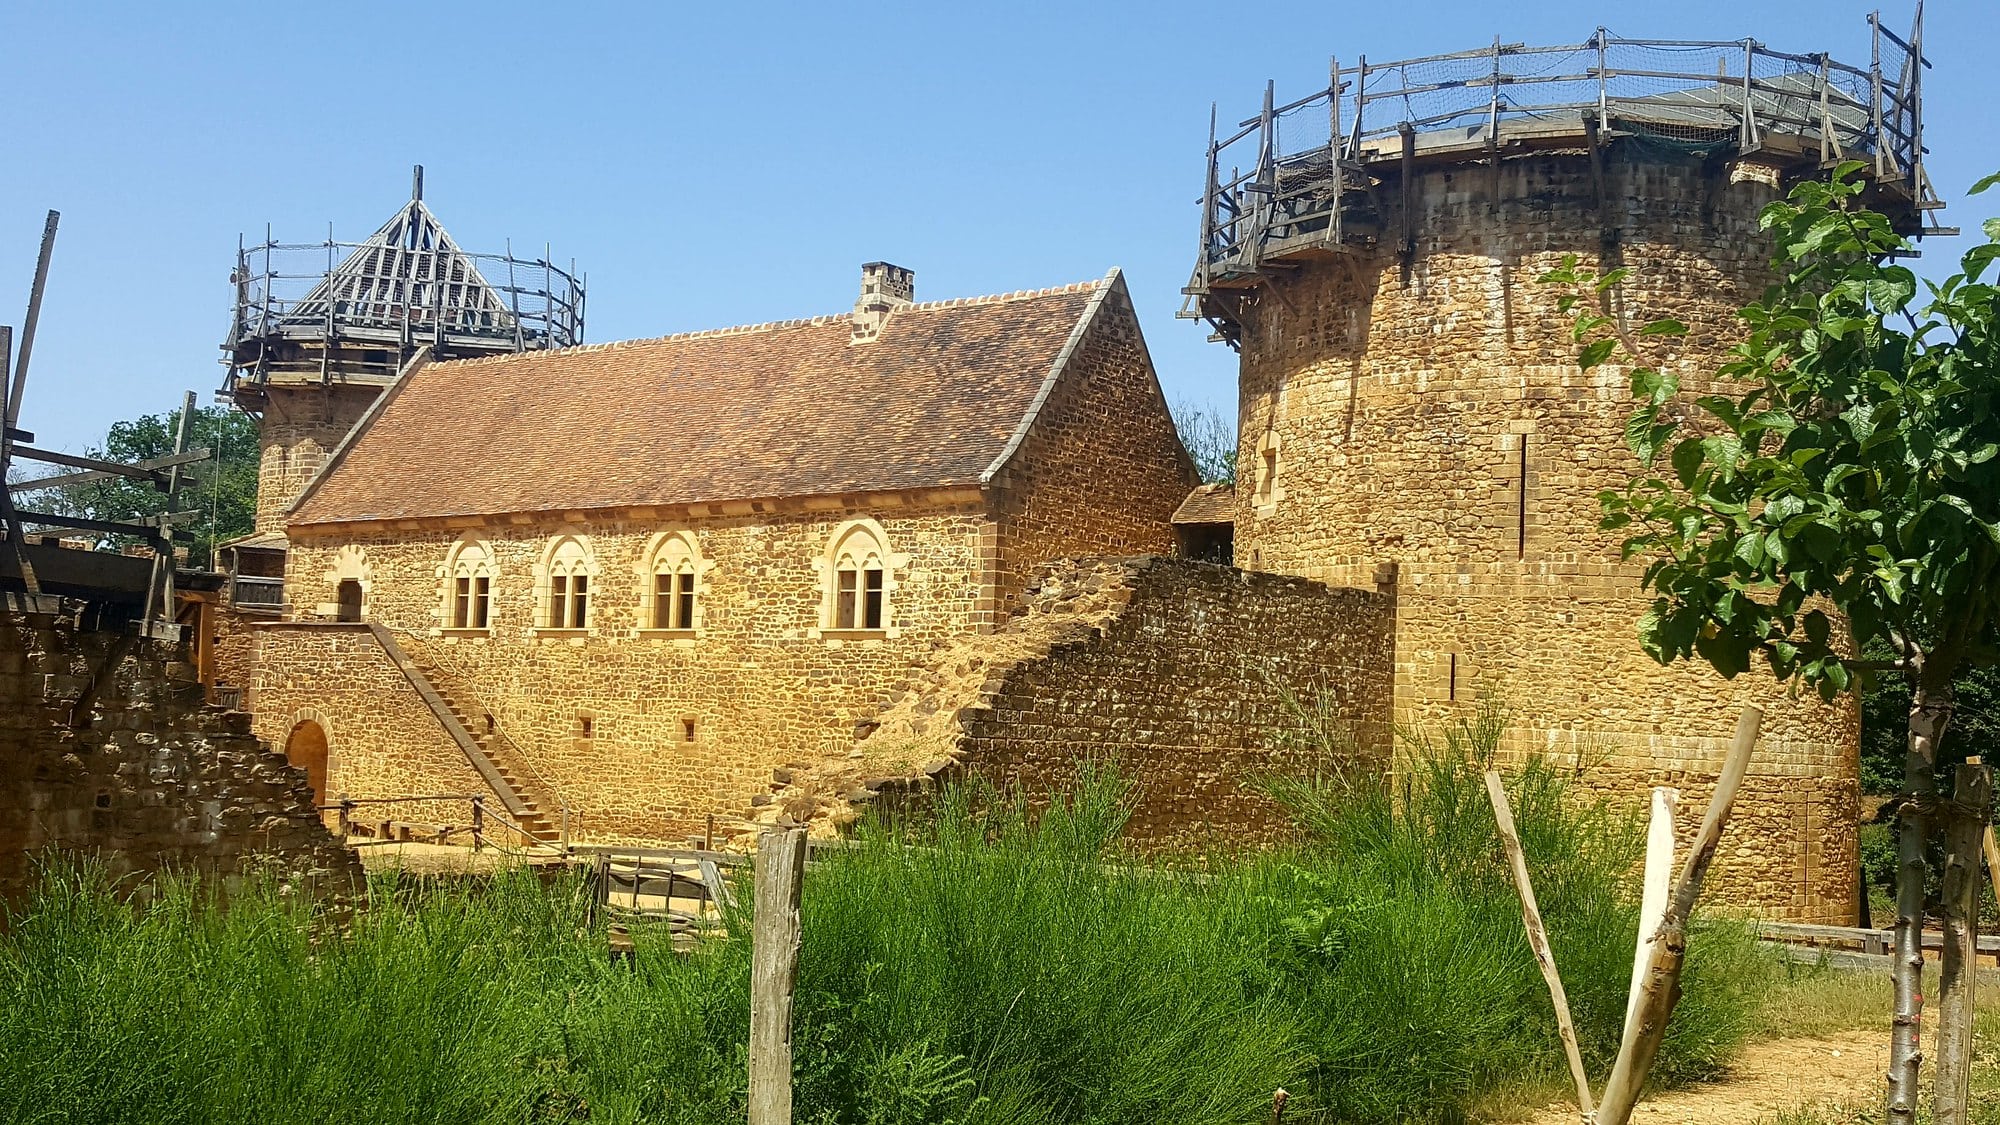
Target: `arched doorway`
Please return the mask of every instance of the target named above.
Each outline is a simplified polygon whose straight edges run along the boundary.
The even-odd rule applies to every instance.
[[[316,721],[306,720],[298,723],[289,734],[285,748],[286,757],[291,764],[305,771],[313,792],[315,804],[324,805],[330,803],[327,790],[328,776],[329,744],[324,728]]]

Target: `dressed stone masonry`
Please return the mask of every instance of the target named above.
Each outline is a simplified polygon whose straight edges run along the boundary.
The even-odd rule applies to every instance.
[[[392,388],[288,513],[285,620],[259,626],[249,705],[268,738],[327,737],[326,794],[365,797],[464,792],[486,760],[547,819],[564,809],[574,838],[657,842],[703,831],[711,814],[729,822],[780,763],[848,752],[856,725],[954,639],[992,629],[1018,602],[1033,569],[1062,554],[1171,552],[1171,514],[1194,484],[1120,275],[1062,288],[959,301],[913,304],[909,271],[872,262],[854,314],[416,367]],[[448,703],[479,747],[454,737],[417,682]]]
[[[355,887],[360,871],[351,853],[337,845],[316,811],[306,769],[293,765],[251,733],[251,715],[204,704],[204,690],[182,646],[136,638],[123,628],[100,627],[86,604],[43,597],[0,610],[0,901],[16,900],[33,880],[35,857],[50,852],[99,858],[114,872],[177,870],[230,878],[271,871],[337,894]]]
[[[1726,389],[1708,381],[1741,332],[1734,313],[1771,279],[1757,212],[1777,195],[1772,171],[1620,141],[1604,150],[1601,206],[1586,150],[1529,153],[1483,167],[1445,160],[1410,164],[1411,217],[1395,209],[1402,188],[1384,187],[1385,229],[1414,231],[1410,253],[1400,256],[1390,241],[1297,261],[1242,298],[1239,469],[1234,550],[1239,566],[1357,587],[1391,582],[1397,597],[1395,722],[1420,728],[1451,719],[1496,693],[1511,711],[1510,751],[1539,751],[1594,767],[1584,775],[1606,793],[1637,802],[1652,783],[1682,786],[1684,808],[1701,808],[1741,705],[1765,707],[1764,734],[1712,883],[1722,901],[1779,917],[1850,924],[1857,896],[1858,713],[1853,702],[1794,698],[1762,669],[1727,682],[1696,662],[1661,668],[1640,650],[1636,627],[1650,600],[1640,585],[1645,560],[1620,563],[1618,533],[1599,530],[1598,492],[1622,487],[1640,467],[1621,436],[1632,405],[1628,369],[1612,364],[1581,372],[1557,292],[1536,280],[1570,253],[1601,269],[1631,268],[1617,298],[1631,323],[1671,316],[1690,325],[1689,335],[1661,345],[1688,398]]]

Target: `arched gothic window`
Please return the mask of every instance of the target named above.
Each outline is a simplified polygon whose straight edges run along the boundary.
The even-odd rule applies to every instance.
[[[677,531],[661,536],[653,548],[645,574],[645,587],[643,627],[658,630],[695,630],[698,619],[698,597],[703,567],[697,546],[691,534]]]
[[[455,629],[489,629],[491,622],[492,589],[495,570],[491,549],[483,540],[465,539],[455,544],[447,559],[445,570],[446,600],[443,614],[447,627]]]
[[[572,536],[564,536],[554,542],[544,564],[544,587],[542,627],[550,629],[584,629],[588,626],[592,578],[596,570],[589,549],[583,541]]]
[[[889,620],[888,552],[877,530],[867,525],[857,525],[850,528],[833,543],[828,571],[831,583],[826,628],[834,630],[880,630],[886,628]]]

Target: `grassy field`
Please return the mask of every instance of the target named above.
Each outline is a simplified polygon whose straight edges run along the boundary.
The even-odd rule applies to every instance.
[[[1461,1121],[1469,1111],[1559,1095],[1566,1082],[1545,991],[1529,954],[1479,783],[1477,749],[1451,744],[1394,784],[1329,778],[1277,787],[1304,829],[1296,848],[1170,866],[1142,865],[1117,847],[1130,795],[1116,775],[1091,770],[1067,798],[1038,813],[976,789],[949,792],[936,818],[901,832],[877,828],[815,866],[807,877],[796,1030],[797,1120],[820,1124],[1264,1122],[1278,1086],[1294,1096],[1286,1121]],[[87,868],[57,867],[0,940],[0,1122],[735,1122],[743,1116],[749,927],[693,956],[675,956],[663,935],[643,935],[630,963],[608,960],[603,933],[585,927],[581,884],[514,873],[477,881],[377,880],[367,909],[337,922],[269,887],[240,894],[218,911],[195,885],[170,882],[141,910]],[[1510,784],[1587,1057],[1601,1076],[1615,1047],[1636,924],[1624,881],[1638,844],[1628,819],[1570,800],[1564,774],[1533,763]],[[1697,930],[1683,1001],[1656,1072],[1677,1083],[1714,1075],[1746,1039],[1887,1010],[1834,978],[1785,973],[1738,924],[1706,922]]]

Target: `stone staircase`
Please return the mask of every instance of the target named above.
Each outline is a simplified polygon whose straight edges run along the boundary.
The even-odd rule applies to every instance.
[[[520,760],[520,751],[499,729],[492,716],[465,688],[430,662],[402,647],[383,627],[370,626],[384,648],[432,710],[500,800],[501,807],[492,811],[511,820],[538,843],[555,844],[562,840],[561,803],[554,793],[526,770]],[[514,834],[502,828],[502,838]],[[489,827],[488,836],[497,834]]]
[[[419,666],[457,720],[465,728],[502,782],[523,807],[508,814],[521,828],[542,843],[557,843],[561,837],[561,825],[550,818],[555,804],[536,792],[542,787],[528,782],[512,762],[514,755],[500,750],[502,739],[496,728],[489,728],[490,714],[482,708],[473,707],[461,692],[433,670]]]

